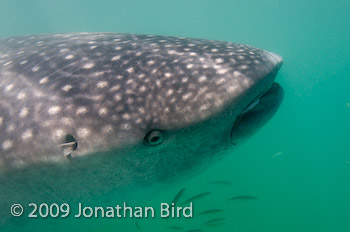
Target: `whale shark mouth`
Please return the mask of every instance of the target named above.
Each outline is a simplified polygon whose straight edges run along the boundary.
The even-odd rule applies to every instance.
[[[278,83],[274,82],[270,88],[263,94],[259,97],[255,98],[242,112],[236,119],[232,127],[230,135],[231,143],[234,145],[239,145],[267,123],[277,111],[283,99],[284,93],[283,89]]]

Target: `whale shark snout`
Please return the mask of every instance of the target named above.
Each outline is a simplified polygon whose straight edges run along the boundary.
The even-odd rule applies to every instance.
[[[265,51],[268,57],[270,57],[270,60],[276,65],[276,69],[278,70],[282,67],[283,63],[284,62],[282,57],[279,55],[278,54],[266,51]]]
[[[283,61],[279,55],[246,45],[228,42],[161,36],[108,33],[80,33],[75,34],[33,35],[0,40],[0,186],[0,208],[9,208],[13,202],[65,202],[87,200],[101,201],[112,198],[116,200],[139,199],[172,185],[200,172],[231,151],[262,127],[275,113],[283,98],[283,89],[274,81]],[[7,217],[0,212],[0,224]]]
[[[233,145],[238,145],[247,139],[256,132],[264,125],[268,122],[277,111],[279,107],[282,102],[284,96],[284,92],[282,87],[277,83],[273,82],[272,85],[266,83],[274,80],[278,70],[282,67],[283,63],[283,58],[277,54],[271,52],[265,51],[266,56],[271,65],[270,68],[270,73],[262,77],[262,86],[265,86],[265,89],[261,91],[256,91],[257,87],[255,86],[248,90],[246,92],[253,91],[255,97],[242,112],[236,119],[232,128],[230,135],[231,141]]]

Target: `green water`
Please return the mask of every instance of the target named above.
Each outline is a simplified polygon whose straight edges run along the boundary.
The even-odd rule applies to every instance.
[[[173,198],[182,187],[186,188],[181,201],[204,191],[212,194],[195,202],[196,212],[217,207],[225,212],[214,215],[196,216],[190,219],[154,219],[90,220],[82,231],[174,231],[167,228],[174,225],[182,226],[185,230],[200,229],[204,231],[275,232],[313,231],[322,232],[350,232],[350,29],[350,2],[346,0],[312,0],[262,0],[258,1],[244,0],[221,1],[207,0],[116,0],[112,1],[72,0],[51,1],[47,0],[0,0],[0,38],[28,34],[91,31],[100,32],[104,31],[169,35],[231,41],[251,45],[278,53],[283,56],[285,62],[277,78],[285,91],[285,99],[279,111],[267,125],[235,152],[200,175],[159,195],[149,203],[155,205]],[[202,225],[205,221],[218,217],[226,219],[224,224],[213,227],[206,227]],[[227,200],[236,195],[250,195],[260,197],[255,200]],[[227,181],[233,184],[210,184],[209,181]],[[139,228],[134,224],[138,221]]]

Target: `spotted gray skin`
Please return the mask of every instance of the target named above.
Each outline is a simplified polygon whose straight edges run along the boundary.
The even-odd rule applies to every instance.
[[[180,181],[204,169],[234,148],[271,118],[281,102],[284,91],[273,81],[283,61],[280,56],[254,47],[227,42],[159,36],[109,33],[81,33],[74,34],[38,35],[18,37],[0,40],[0,185],[5,187],[0,190],[0,206],[7,207],[13,202],[44,201],[70,201],[96,198],[106,200],[108,194],[114,199],[122,199],[156,191],[173,182]],[[147,139],[151,130],[163,137],[153,145]],[[77,141],[77,147],[68,147],[68,152],[64,149],[65,143]],[[247,112],[251,114],[247,121]]]

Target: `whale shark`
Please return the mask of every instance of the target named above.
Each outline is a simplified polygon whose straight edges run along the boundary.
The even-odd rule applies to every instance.
[[[32,35],[0,39],[0,224],[6,225],[9,217],[16,221],[10,214],[10,206],[15,203],[27,204],[31,202],[60,202],[101,200],[99,201],[134,199],[158,192],[201,172],[234,150],[263,126],[277,111],[283,99],[283,88],[274,80],[283,62],[282,57],[274,53],[246,45],[231,42],[152,35],[110,33],[73,33]]]

